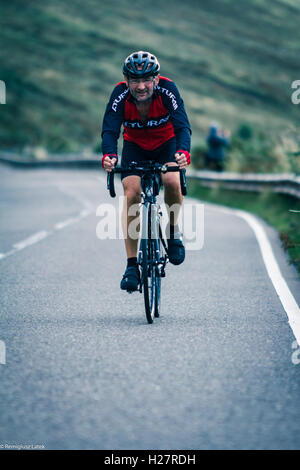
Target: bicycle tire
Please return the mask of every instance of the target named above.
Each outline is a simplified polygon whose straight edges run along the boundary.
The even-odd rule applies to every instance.
[[[156,266],[155,271],[155,306],[154,315],[156,319],[160,316],[161,296],[161,274],[158,266]],[[157,247],[159,252],[160,258],[162,254],[161,251],[161,242],[159,237],[157,241],[158,246]]]
[[[160,308],[161,290],[161,277],[159,273],[157,271],[159,270],[156,270],[155,283],[155,307],[154,314],[155,318],[159,318],[160,314]]]
[[[155,239],[151,237],[151,245],[152,249],[151,258],[155,264],[153,272],[154,294],[154,317],[158,319],[160,315],[161,297],[161,274],[160,263],[162,259],[162,255],[161,232],[161,228],[158,221],[152,218],[151,219],[151,224],[158,222],[158,230],[154,232]]]
[[[141,270],[141,279],[143,288],[145,311],[147,320],[149,324],[153,323],[155,308],[155,268],[152,261],[152,244],[150,239],[143,239],[141,242],[142,259]]]
[[[149,324],[153,323],[154,315],[155,302],[154,301],[155,289],[154,291],[153,265],[151,237],[151,204],[146,204],[144,208],[143,217],[143,222],[144,226],[143,233],[143,237],[141,241],[142,261],[142,284],[143,288],[144,300],[145,312],[147,320]]]

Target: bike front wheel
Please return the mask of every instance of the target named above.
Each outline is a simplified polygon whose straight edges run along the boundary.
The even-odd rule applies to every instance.
[[[156,268],[154,263],[153,242],[149,239],[143,239],[141,242],[142,262],[141,265],[141,279],[143,288],[145,309],[146,316],[148,323],[152,324],[156,311]]]
[[[162,265],[156,265],[155,270],[155,308],[154,315],[157,319],[160,315],[161,293],[161,271],[160,266]],[[159,237],[155,244],[157,250],[159,254],[160,262],[162,259],[162,250],[160,238]]]

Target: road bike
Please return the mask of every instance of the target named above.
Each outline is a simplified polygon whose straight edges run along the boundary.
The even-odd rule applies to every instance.
[[[143,162],[132,162],[127,168],[121,167],[117,167],[107,174],[107,187],[111,197],[115,197],[114,175],[117,173],[129,174],[132,170],[141,177],[141,223],[140,238],[137,257],[137,262],[140,274],[139,292],[144,294],[144,301],[146,317],[149,324],[153,323],[154,318],[158,318],[160,314],[161,302],[161,280],[165,275],[165,269],[168,262],[168,251],[166,239],[162,229],[162,212],[159,204],[157,200],[162,183],[161,174],[169,172],[180,172],[180,181],[182,196],[187,194],[185,169],[181,169],[177,166],[170,166],[152,161],[145,161]]]

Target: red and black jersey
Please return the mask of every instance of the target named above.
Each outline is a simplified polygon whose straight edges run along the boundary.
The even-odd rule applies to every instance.
[[[124,140],[130,141],[135,143],[145,150],[152,150],[160,146],[173,137],[176,137],[176,148],[183,150],[190,151],[191,130],[188,118],[185,110],[183,101],[174,82],[167,78],[163,77],[159,77],[159,82],[152,96],[152,101],[149,110],[147,123],[143,124],[141,120],[137,109],[135,100],[125,82],[119,82],[113,91],[106,109],[103,121],[102,134],[102,148],[103,154],[117,154],[117,142],[120,135],[121,124],[124,128],[123,134]]]

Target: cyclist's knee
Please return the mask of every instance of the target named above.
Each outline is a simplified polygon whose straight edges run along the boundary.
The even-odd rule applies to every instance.
[[[140,180],[138,177],[129,177],[123,180],[124,194],[124,195],[127,199],[129,204],[139,203],[141,199],[141,195]]]
[[[127,199],[129,205],[135,204],[139,204],[141,200],[141,197],[140,190],[136,191],[134,189],[130,189],[126,191],[125,190],[124,194]]]
[[[164,187],[166,192],[172,193],[176,193],[180,191],[180,183],[179,174],[177,173],[168,173],[170,174],[164,175],[168,177],[166,179],[165,177],[163,181]]]

